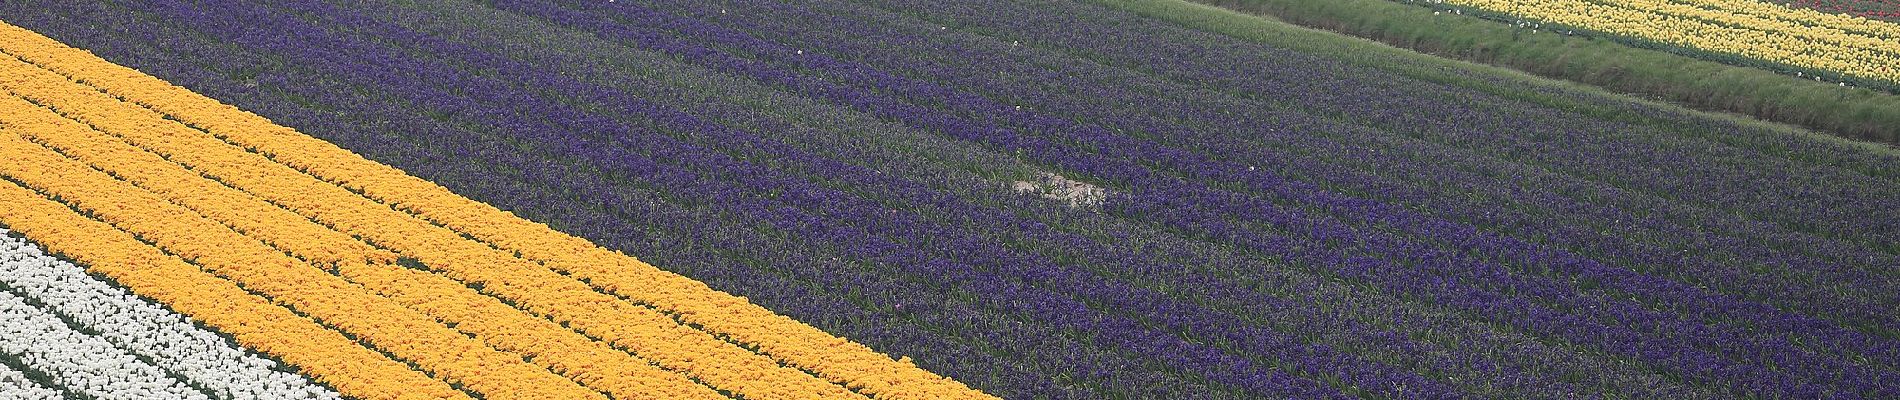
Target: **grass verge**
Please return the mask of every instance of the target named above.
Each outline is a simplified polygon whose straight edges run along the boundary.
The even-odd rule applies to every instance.
[[[1511,25],[1470,16],[1435,14],[1431,8],[1385,0],[1184,0],[1374,40],[1393,46],[1443,57],[1505,67],[1548,78],[1573,81],[1646,98],[1685,105],[1697,109],[1746,115],[1769,121],[1806,127],[1841,137],[1892,144],[1900,142],[1900,96],[1867,88],[1847,87],[1753,68],[1729,65],[1651,49],[1633,47],[1609,40],[1569,36],[1543,31],[1537,34]],[[1411,59],[1400,53],[1376,50],[1359,43],[1346,43],[1214,14],[1174,1],[1111,1],[1111,5],[1167,19],[1197,28],[1301,50],[1317,51],[1370,61],[1371,57],[1417,65],[1460,67],[1456,63]],[[1350,54],[1370,50],[1371,54]]]

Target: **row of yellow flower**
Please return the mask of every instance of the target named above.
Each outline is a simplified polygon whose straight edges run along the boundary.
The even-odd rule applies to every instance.
[[[433,279],[386,273],[395,256],[250,195],[196,175],[182,167],[47,110],[7,119],[22,135],[121,178],[255,238],[263,239],[258,233],[275,231],[263,242],[328,268],[354,282],[477,337],[500,350],[531,356],[530,361],[621,399],[711,399],[724,397],[713,390],[545,320],[532,317],[438,275]]]
[[[23,29],[0,23],[0,48],[44,67],[84,81],[110,93],[200,127],[222,139],[272,156],[273,160],[455,230],[446,234],[467,234],[505,252],[514,252],[534,262],[526,266],[502,265],[483,275],[479,271],[450,274],[461,280],[519,282],[516,278],[528,279],[532,287],[567,290],[543,279],[545,270],[527,269],[537,263],[585,281],[595,289],[671,312],[673,316],[717,334],[753,346],[780,362],[815,372],[821,377],[882,398],[993,398],[955,381],[924,370],[905,359],[896,361],[863,345],[829,334],[698,282],[483,204],[455,195],[446,189],[251,114],[130,69],[118,66]],[[435,248],[431,232],[362,234],[380,228],[364,225],[341,221],[328,223],[352,234],[359,234],[400,251],[433,252],[428,257],[416,256],[433,267],[455,268],[456,264],[492,257],[496,253]],[[530,308],[550,310],[557,320],[583,322],[593,307],[623,303],[572,298],[567,303],[541,304],[522,296],[507,295]],[[664,366],[680,362],[700,369],[707,355],[655,359]],[[665,318],[642,307],[627,315]],[[644,342],[615,340],[639,351]],[[610,340],[621,335],[588,331],[582,331]],[[787,387],[760,378],[762,386]],[[518,267],[523,275],[511,276]]]
[[[344,262],[395,262],[395,255],[356,240],[346,235],[309,222],[296,215],[179,167],[163,167],[168,161],[47,110],[20,111],[7,113],[17,128],[15,133],[122,178],[208,217],[224,223],[241,233],[320,265],[333,265]],[[0,71],[32,73],[30,67],[13,60],[0,60]],[[18,98],[1,99],[8,108],[31,106]],[[284,223],[283,217],[293,217],[302,223]]]
[[[344,264],[340,269],[341,274],[409,307],[442,317],[456,324],[457,328],[486,337],[496,337],[491,343],[505,343],[505,350],[523,355],[585,385],[599,389],[619,399],[653,399],[657,400],[726,399],[724,395],[649,362],[585,337],[550,321],[525,314],[493,298],[482,295],[453,280],[438,275],[394,265]]]
[[[1444,0],[1449,4],[1472,7],[1540,22],[1558,24],[1698,50],[1835,73],[1853,77],[1900,84],[1900,44],[1892,43],[1892,39],[1848,32],[1829,27],[1803,24],[1656,0]]]
[[[1900,38],[1900,24],[1852,15],[1826,12],[1813,9],[1789,7],[1784,5],[1754,0],[1679,0],[1687,3],[1710,8],[1724,10],[1734,13],[1835,29],[1847,32],[1885,38]]]
[[[11,83],[17,92],[161,156],[347,234],[362,237],[402,255],[415,258],[435,270],[461,281],[481,285],[485,291],[611,344],[713,385],[748,397],[771,398],[863,398],[850,391],[677,322],[658,311],[597,292],[579,281],[507,253],[461,237],[455,232],[385,206],[222,141],[209,134],[171,120],[153,110],[120,101],[53,72],[14,60],[0,60],[0,74],[23,77],[25,82]]]
[[[0,136],[1,175],[60,200],[200,267],[349,334],[374,347],[416,365],[419,369],[489,397],[549,399],[607,399],[542,368],[525,363],[520,356],[501,352],[453,330],[435,320],[289,256],[132,185],[14,135]],[[13,96],[0,102],[0,122],[13,130],[38,130],[44,127],[18,116],[43,110]]]
[[[26,235],[49,251],[65,254],[88,266],[88,270],[119,282],[136,294],[162,302],[175,310],[232,336],[240,345],[278,358],[301,369],[303,373],[338,390],[366,400],[431,399],[470,399],[464,394],[405,365],[354,343],[351,339],[244,290],[229,281],[223,280],[138,241],[130,234],[81,215],[26,188],[6,181],[0,183],[0,221],[11,229]]]
[[[1900,44],[1883,37],[1850,32],[1826,26],[1774,18],[1767,18],[1721,9],[1714,9],[1704,5],[1685,4],[1670,0],[1593,0],[1599,3],[1665,16],[1683,17],[1692,21],[1711,23],[1721,26],[1779,34],[1810,41],[1819,46],[1835,46],[1869,50],[1890,56],[1900,52]]]

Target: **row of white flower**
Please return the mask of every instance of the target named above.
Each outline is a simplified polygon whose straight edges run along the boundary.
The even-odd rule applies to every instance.
[[[204,395],[166,375],[164,370],[140,360],[100,338],[76,331],[55,316],[29,304],[24,299],[9,292],[0,292],[0,319],[9,322],[0,328],[0,351],[20,359],[26,366],[46,373],[58,384],[70,390],[103,399],[209,399]]]
[[[45,305],[47,309],[95,332],[106,342],[143,357],[221,398],[246,399],[338,399],[338,394],[299,375],[272,369],[277,363],[246,352],[221,336],[191,324],[189,319],[142,299],[89,275],[80,267],[47,255],[32,243],[8,235],[0,228],[0,282]]]
[[[62,396],[57,391],[43,386],[28,379],[25,374],[4,365],[0,365],[0,400],[51,400],[58,399]]]

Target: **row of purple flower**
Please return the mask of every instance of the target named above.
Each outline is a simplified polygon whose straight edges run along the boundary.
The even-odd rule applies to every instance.
[[[1180,27],[1088,3],[780,1],[413,3],[250,3],[230,1],[9,6],[8,20],[280,121],[448,187],[648,260],[1005,397],[1382,396],[1418,397],[1723,396],[1745,394],[1799,397],[1900,396],[1896,263],[1896,191],[1889,156],[1801,139],[1738,141],[1713,136],[1775,134],[1653,110],[1636,120],[1613,120]],[[1114,196],[1100,209],[1074,209],[1007,192],[1008,179],[1047,170],[1107,187]]]

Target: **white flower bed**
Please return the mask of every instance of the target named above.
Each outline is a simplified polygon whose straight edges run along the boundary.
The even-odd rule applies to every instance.
[[[0,330],[0,351],[19,358],[23,364],[46,373],[61,386],[102,399],[207,399],[204,395],[165,375],[165,370],[143,362],[99,337],[90,336],[74,330],[55,316],[28,304],[24,299],[9,292],[0,292],[0,321],[8,321]]]
[[[188,319],[90,276],[80,267],[44,254],[37,246],[21,239],[5,235],[5,229],[0,229],[0,282],[36,300],[53,312],[98,333],[105,341],[143,357],[221,398],[244,399],[339,399],[338,394],[299,375],[270,369],[277,363],[245,352],[217,334],[192,325]]]
[[[22,372],[0,365],[0,400],[54,400],[60,398],[60,393],[52,389],[47,388],[29,380]]]

